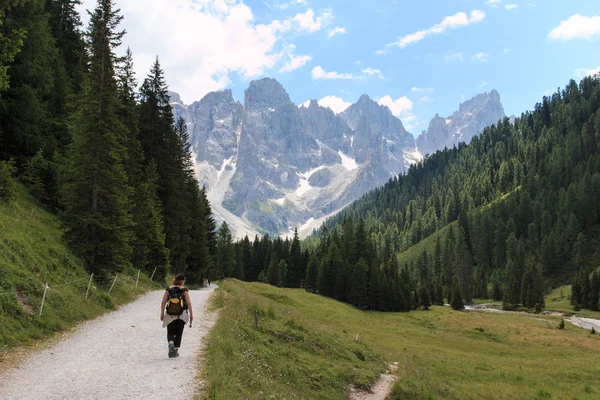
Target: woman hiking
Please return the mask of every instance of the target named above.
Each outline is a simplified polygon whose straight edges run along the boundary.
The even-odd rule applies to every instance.
[[[187,322],[190,322],[190,327],[193,320],[193,312],[188,289],[184,287],[185,282],[185,278],[183,274],[176,274],[173,280],[173,285],[166,289],[162,299],[160,317],[163,322],[163,327],[167,327],[167,337],[169,350],[168,355],[169,358],[174,358],[179,356],[178,350],[180,346],[184,328]]]

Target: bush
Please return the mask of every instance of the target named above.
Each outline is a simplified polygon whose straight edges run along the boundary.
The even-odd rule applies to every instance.
[[[16,171],[14,159],[11,159],[7,161],[0,161],[0,203],[5,203],[10,201],[14,197],[16,190],[16,183],[14,177]]]
[[[560,329],[564,329],[565,327],[565,323],[564,319],[561,319],[561,321],[558,328]]]

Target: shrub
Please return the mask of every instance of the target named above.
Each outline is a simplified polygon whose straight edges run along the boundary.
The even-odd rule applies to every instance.
[[[558,328],[560,329],[564,329],[565,327],[565,323],[564,319],[561,319],[561,321]]]

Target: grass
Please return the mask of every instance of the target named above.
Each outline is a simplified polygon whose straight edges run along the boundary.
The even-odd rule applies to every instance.
[[[579,317],[600,319],[600,312],[587,309],[583,309],[577,312],[573,310],[573,307],[570,302],[571,285],[564,285],[553,290],[545,299],[545,307],[547,310],[558,311],[573,314]]]
[[[223,307],[223,314],[210,335],[206,369],[207,393],[201,398],[220,399],[238,398],[257,399],[341,399],[347,397],[347,385],[352,383],[363,387],[371,384],[384,367],[384,362],[399,362],[398,380],[390,399],[583,399],[600,398],[600,368],[595,350],[600,347],[600,336],[567,324],[564,330],[557,329],[560,318],[523,314],[492,314],[480,312],[458,312],[446,307],[434,307],[430,310],[404,313],[363,312],[336,301],[296,289],[280,289],[261,284],[226,280],[214,299],[214,307]],[[253,310],[259,313],[259,329],[254,327]],[[358,333],[358,342],[353,341]]]
[[[90,290],[90,297],[86,300],[85,295],[89,278],[81,262],[68,248],[62,238],[62,230],[58,218],[37,205],[35,201],[22,186],[18,184],[16,197],[9,204],[0,204],[0,354],[14,347],[28,343],[31,339],[41,339],[55,332],[66,330],[80,322],[97,316],[133,299],[155,284],[141,273],[139,285],[135,287],[136,271],[125,271],[120,275],[110,296],[106,293],[109,287],[99,287],[95,281]],[[42,316],[38,317],[45,283],[49,283],[50,288],[47,293]]]

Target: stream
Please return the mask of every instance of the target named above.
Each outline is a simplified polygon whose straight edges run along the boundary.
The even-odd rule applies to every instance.
[[[591,330],[593,327],[596,331],[600,330],[600,320],[598,319],[575,317],[565,317],[565,313],[554,311],[544,311],[539,315],[547,315],[560,317],[564,317],[565,321],[569,322],[572,324],[581,328]],[[528,314],[523,311],[508,311],[496,308],[494,304],[480,304],[478,305],[466,305],[464,310],[471,311],[482,311],[507,314],[512,313]]]

